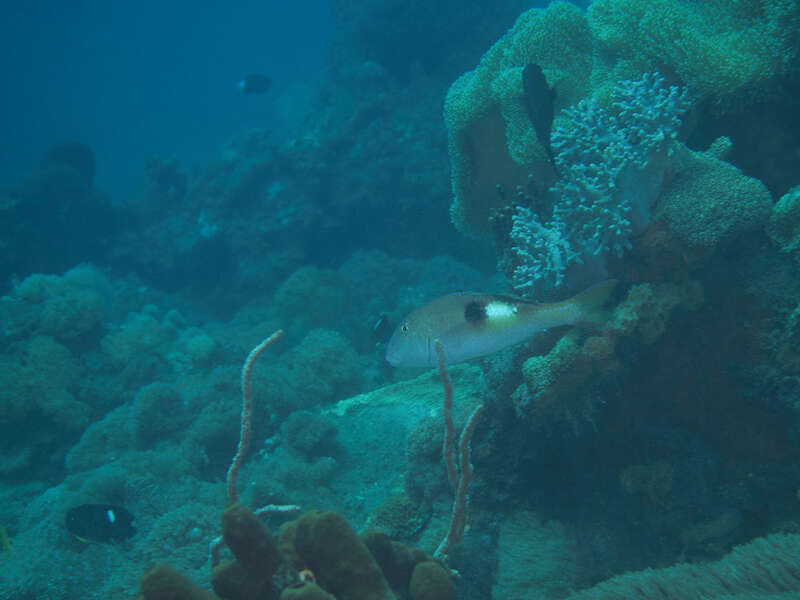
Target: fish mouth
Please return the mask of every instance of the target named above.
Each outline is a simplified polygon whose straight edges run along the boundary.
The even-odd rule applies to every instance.
[[[399,359],[393,351],[387,350],[385,357],[387,362],[393,367],[397,367],[399,363]]]

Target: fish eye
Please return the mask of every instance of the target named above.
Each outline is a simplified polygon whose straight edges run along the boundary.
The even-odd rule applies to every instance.
[[[408,325],[409,324],[405,323],[401,326],[401,331],[404,333],[408,332]]]

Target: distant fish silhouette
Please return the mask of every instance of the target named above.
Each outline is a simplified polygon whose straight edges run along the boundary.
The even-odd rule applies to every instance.
[[[261,94],[267,91],[271,86],[271,80],[263,74],[247,74],[239,83],[239,89],[245,94]]]
[[[544,147],[555,171],[557,171],[555,161],[550,142],[550,137],[554,113],[554,103],[555,93],[553,89],[549,87],[541,67],[533,62],[523,68],[522,79],[525,103],[529,118],[540,142]]]

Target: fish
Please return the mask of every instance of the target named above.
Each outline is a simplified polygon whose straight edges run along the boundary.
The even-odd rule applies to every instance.
[[[556,164],[550,141],[552,125],[554,117],[554,106],[555,92],[548,84],[543,71],[541,67],[533,62],[523,67],[522,78],[525,105],[530,120],[538,139],[544,148],[554,169],[556,169]]]
[[[389,318],[386,314],[381,314],[373,325],[371,333],[371,338],[375,344],[385,344],[389,339],[394,329]]]
[[[88,543],[92,542],[103,543],[121,541],[135,535],[136,529],[131,525],[135,517],[124,507],[107,504],[84,504],[70,509],[66,512],[65,524],[68,531],[79,540]]]
[[[467,292],[459,292],[437,298],[410,313],[396,328],[387,346],[386,359],[394,367],[434,367],[437,363],[436,340],[441,343],[446,361],[451,364],[486,356],[531,338],[534,334],[556,326],[580,324],[602,324],[608,316],[601,308],[609,299],[617,281],[610,279],[596,284],[568,299],[553,303],[537,303],[512,296]]]
[[[261,94],[267,91],[271,86],[271,80],[266,76],[261,74],[253,73],[245,76],[239,83],[239,89],[244,94]]]

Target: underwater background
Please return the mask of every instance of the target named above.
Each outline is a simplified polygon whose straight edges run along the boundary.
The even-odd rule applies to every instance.
[[[0,63],[5,74],[0,159],[0,598],[12,600],[166,598],[401,600],[800,598],[800,29],[799,0],[596,0],[592,2],[329,0],[290,6],[285,3],[27,3],[8,8],[0,26]],[[456,345],[482,344],[477,333],[453,340],[441,326],[452,315],[428,314],[428,368],[386,362],[387,340],[410,322],[405,316],[446,293],[473,291],[490,298],[479,318],[492,319],[500,305],[514,316],[531,302],[577,306],[576,294],[608,279],[616,282],[603,314],[564,320],[518,344],[455,365]],[[284,332],[259,355],[247,354],[275,331]],[[471,312],[454,315],[474,325]]]

